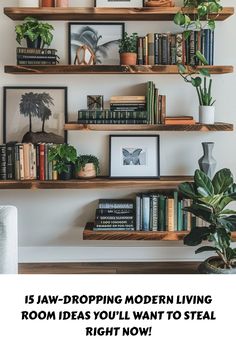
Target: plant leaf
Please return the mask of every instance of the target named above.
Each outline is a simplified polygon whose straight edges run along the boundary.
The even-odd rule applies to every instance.
[[[189,234],[184,237],[184,244],[190,246],[196,246],[202,243],[202,241],[206,240],[210,233],[209,230],[209,228],[205,227],[196,227],[192,229]]]
[[[228,169],[222,169],[216,173],[212,181],[212,182],[214,189],[215,194],[218,194],[226,192],[233,184],[233,177],[231,171]]]
[[[201,218],[202,219],[210,223],[211,223],[212,219],[212,209],[207,207],[207,206],[199,204],[195,203],[197,204],[192,204],[192,206],[183,208],[184,211],[190,212],[194,215]]]
[[[210,246],[205,246],[201,247],[195,251],[195,254],[198,254],[204,252],[213,252],[211,251],[215,252],[220,251],[218,248]]]
[[[179,188],[178,188],[181,193],[186,196],[191,198],[192,199],[196,199],[197,197],[193,184],[193,183],[186,182],[179,184]]]
[[[210,179],[204,172],[200,170],[197,170],[195,171],[194,180],[197,186],[197,188],[200,187],[202,187],[208,195],[208,196],[212,196],[214,193],[214,188],[212,183]]]
[[[208,69],[202,68],[203,69],[199,69],[199,73],[204,76],[210,77],[210,74]]]
[[[197,49],[196,54],[197,57],[200,61],[201,62],[205,65],[208,65],[208,63],[206,59],[202,53],[198,50]]]

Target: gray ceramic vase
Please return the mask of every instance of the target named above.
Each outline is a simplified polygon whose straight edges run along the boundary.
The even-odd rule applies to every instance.
[[[212,142],[204,142],[202,143],[204,155],[198,161],[200,169],[210,178],[212,179],[214,175],[216,167],[217,162],[216,161],[212,155],[212,152],[214,147],[214,143]]]

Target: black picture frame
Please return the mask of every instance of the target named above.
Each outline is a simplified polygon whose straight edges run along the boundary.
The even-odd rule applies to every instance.
[[[156,180],[156,179],[160,179],[160,135],[110,135],[109,138],[109,178],[114,179],[135,179],[133,180],[140,179],[147,179],[147,180],[151,179]],[[111,154],[112,146],[112,139],[115,138],[122,138],[124,137],[128,139],[131,138],[156,138],[156,145],[157,149],[156,154],[156,161],[157,171],[156,175],[148,176],[113,176],[112,173],[112,152]]]
[[[148,0],[143,0],[142,3],[143,4],[142,7],[138,7],[139,8],[145,7],[145,2]],[[97,0],[94,0],[94,7],[97,7]],[[134,6],[136,9],[137,7],[138,6]],[[126,8],[130,8],[132,7],[128,7]],[[123,7],[125,7],[124,5]],[[112,6],[111,7],[112,9]]]
[[[68,25],[68,59],[69,65],[70,65],[74,64],[74,60],[72,59],[71,52],[71,30],[72,26],[79,25],[96,25],[113,26],[117,25],[121,26],[122,39],[124,38],[125,28],[125,23],[123,22],[69,22]]]
[[[4,86],[3,89],[3,143],[5,144],[9,142],[7,136],[7,94],[8,90],[63,90],[64,92],[64,96],[63,94],[64,100],[64,120],[63,125],[64,125],[69,122],[68,121],[68,88],[65,86]],[[64,143],[68,143],[68,135],[67,131],[64,130],[63,134],[64,136]]]

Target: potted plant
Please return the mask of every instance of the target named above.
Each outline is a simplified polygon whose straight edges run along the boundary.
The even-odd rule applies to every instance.
[[[36,19],[31,17],[26,17],[23,23],[19,25],[16,25],[15,29],[17,42],[21,45],[22,40],[25,39],[27,43],[28,48],[43,48],[45,45],[50,46],[51,43],[53,39],[53,35],[52,32],[55,28],[53,26],[47,23],[40,22]]]
[[[204,241],[209,241],[212,245],[204,245],[195,251],[196,255],[202,252],[215,252],[217,256],[208,258],[206,261],[200,264],[199,269],[199,273],[228,274],[236,273],[236,249],[231,248],[231,232],[236,230],[236,211],[232,210],[227,207],[231,202],[236,201],[236,186],[230,169],[222,169],[216,173],[212,180],[205,173],[200,170],[195,170],[194,183],[182,183],[179,187],[180,192],[185,196],[193,200],[192,206],[184,208],[184,210],[203,220],[207,225],[203,227],[194,227],[184,239],[184,244],[190,246],[198,246]]]
[[[75,148],[74,147],[67,144],[62,144],[54,146],[49,150],[49,161],[53,161],[53,167],[54,171],[57,171],[61,180],[68,180],[73,178],[73,168],[76,162],[77,158],[77,152]]]
[[[77,159],[76,166],[77,174],[78,178],[94,178],[99,174],[100,170],[99,166],[99,162],[98,158],[92,155],[79,155]]]
[[[211,31],[215,31],[215,20],[222,9],[222,7],[219,0],[206,1],[198,0],[183,0],[183,6],[179,12],[174,16],[174,23],[183,29],[183,36],[184,40],[187,40],[191,34],[191,31],[199,31],[206,28],[206,23],[207,21],[207,26]],[[196,88],[199,101],[199,122],[203,124],[214,124],[215,109],[213,105],[214,103],[211,95],[212,79],[210,79],[210,74],[208,69],[203,67],[209,64],[202,53],[197,49],[195,55],[196,60],[193,60],[204,66],[200,68],[193,65],[186,66],[182,64],[178,64],[179,72],[186,82],[191,83]],[[189,18],[189,10],[194,10],[195,14],[193,18]]]
[[[124,37],[120,42],[119,48],[120,56],[120,64],[123,65],[136,65],[137,61],[137,43],[138,37],[137,33],[133,33],[129,36],[127,32],[124,33]]]

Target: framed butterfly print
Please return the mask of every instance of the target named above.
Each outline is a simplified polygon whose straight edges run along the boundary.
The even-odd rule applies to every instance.
[[[155,135],[148,136],[142,135],[110,135],[110,177],[115,178],[160,178],[160,159],[159,136]]]

